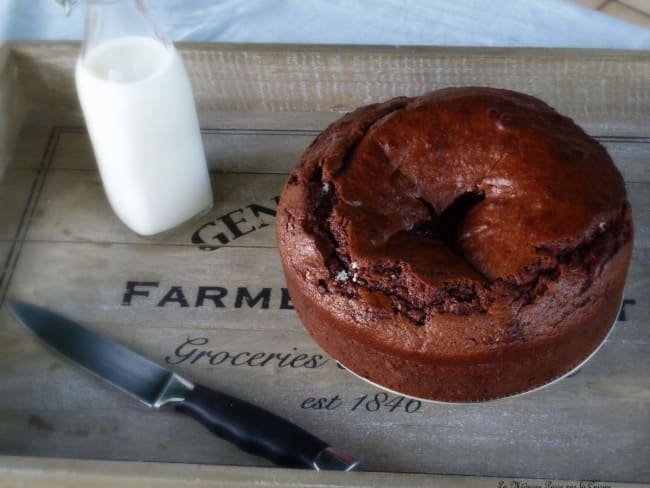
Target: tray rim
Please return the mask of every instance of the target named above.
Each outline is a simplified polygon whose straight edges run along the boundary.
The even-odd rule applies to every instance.
[[[11,456],[0,454],[0,482],[15,480],[17,475],[26,476],[31,486],[51,486],[50,477],[57,477],[78,485],[61,484],[61,486],[89,486],[88,481],[100,484],[107,479],[134,478],[134,487],[144,479],[158,479],[150,476],[163,466],[177,469],[179,474],[193,473],[194,478],[184,480],[174,479],[176,486],[196,486],[196,481],[213,482],[225,481],[228,486],[275,486],[286,481],[286,486],[346,486],[345,479],[339,479],[338,474],[315,479],[307,472],[287,469],[250,466],[212,465],[83,459],[71,459],[52,457]],[[622,64],[639,62],[650,65],[650,50],[634,50],[578,48],[499,47],[423,46],[296,44],[283,44],[179,42],[175,43],[181,52],[219,50],[237,51],[253,50],[267,52],[322,52],[351,54],[358,53],[381,54],[427,54],[451,57],[459,55],[503,57],[542,58],[611,59]],[[546,481],[532,478],[520,479],[465,475],[360,472],[353,473],[355,486],[385,486],[371,483],[385,476],[386,487],[411,476],[421,477],[428,483],[435,481],[437,486],[456,486],[464,480],[470,480],[478,486],[496,486],[499,480],[505,480],[509,487],[510,480],[525,481]],[[5,66],[11,65],[12,59],[16,54],[27,55],[40,62],[45,59],[33,56],[37,50],[44,54],[48,51],[79,49],[79,41],[25,41],[19,40],[0,43],[0,77]],[[606,482],[610,486],[639,486],[634,482]],[[0,177],[2,173],[2,163],[0,159]],[[0,145],[4,142],[0,133]],[[202,473],[198,478],[196,472]]]
[[[567,480],[440,474],[359,471],[353,472],[320,472],[297,469],[241,466],[104,460],[0,455],[0,484],[7,482],[9,486],[29,486],[35,488],[50,488],[55,487],[78,488],[112,486],[118,481],[120,487],[126,488],[157,485],[182,488],[216,486],[227,488],[259,487],[322,488],[349,487],[362,488],[375,488],[403,486],[406,481],[411,488],[436,486],[442,488],[471,487],[482,487],[545,486],[552,481],[552,486],[566,486],[570,484],[587,487],[590,480],[571,479]],[[632,482],[610,482],[606,480],[598,480],[597,487],[623,488],[649,485]]]

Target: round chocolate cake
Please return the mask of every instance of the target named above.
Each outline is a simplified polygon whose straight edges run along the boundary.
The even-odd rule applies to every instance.
[[[623,179],[603,147],[575,124],[538,99],[517,92],[487,88],[448,88],[413,98],[403,97],[360,108],[336,121],[315,139],[291,174],[282,193],[276,221],[278,245],[293,305],[308,331],[328,353],[357,374],[387,388],[413,396],[443,401],[480,401],[511,395],[538,387],[570,371],[598,347],[616,319],[631,254],[632,224]]]

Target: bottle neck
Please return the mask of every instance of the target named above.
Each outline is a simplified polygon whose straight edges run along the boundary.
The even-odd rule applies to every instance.
[[[157,26],[145,6],[142,0],[86,0],[86,9],[85,32],[82,48],[82,59],[92,49],[102,44],[116,39],[128,37],[143,37],[153,39],[161,43],[167,48],[171,48],[171,43]]]
[[[78,5],[79,1],[77,0],[54,0],[54,2],[64,9],[65,16],[69,16],[73,9]]]

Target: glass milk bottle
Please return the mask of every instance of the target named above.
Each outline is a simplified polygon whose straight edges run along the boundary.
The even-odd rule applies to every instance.
[[[163,36],[146,10],[141,0],[87,0],[85,37],[75,73],[77,91],[106,194],[115,213],[133,231],[142,235],[152,235],[172,228],[212,207],[213,201],[208,171],[190,84],[181,60],[172,43]]]

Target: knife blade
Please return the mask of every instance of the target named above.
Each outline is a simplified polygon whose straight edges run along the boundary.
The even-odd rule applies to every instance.
[[[22,301],[9,301],[9,308],[19,322],[54,349],[82,368],[134,397],[150,407],[159,408],[172,403],[176,411],[189,415],[199,421],[215,434],[233,443],[246,452],[264,457],[281,466],[325,470],[350,471],[358,469],[361,464],[356,458],[318,438],[289,421],[243,400],[192,382],[90,329],[48,309]]]

